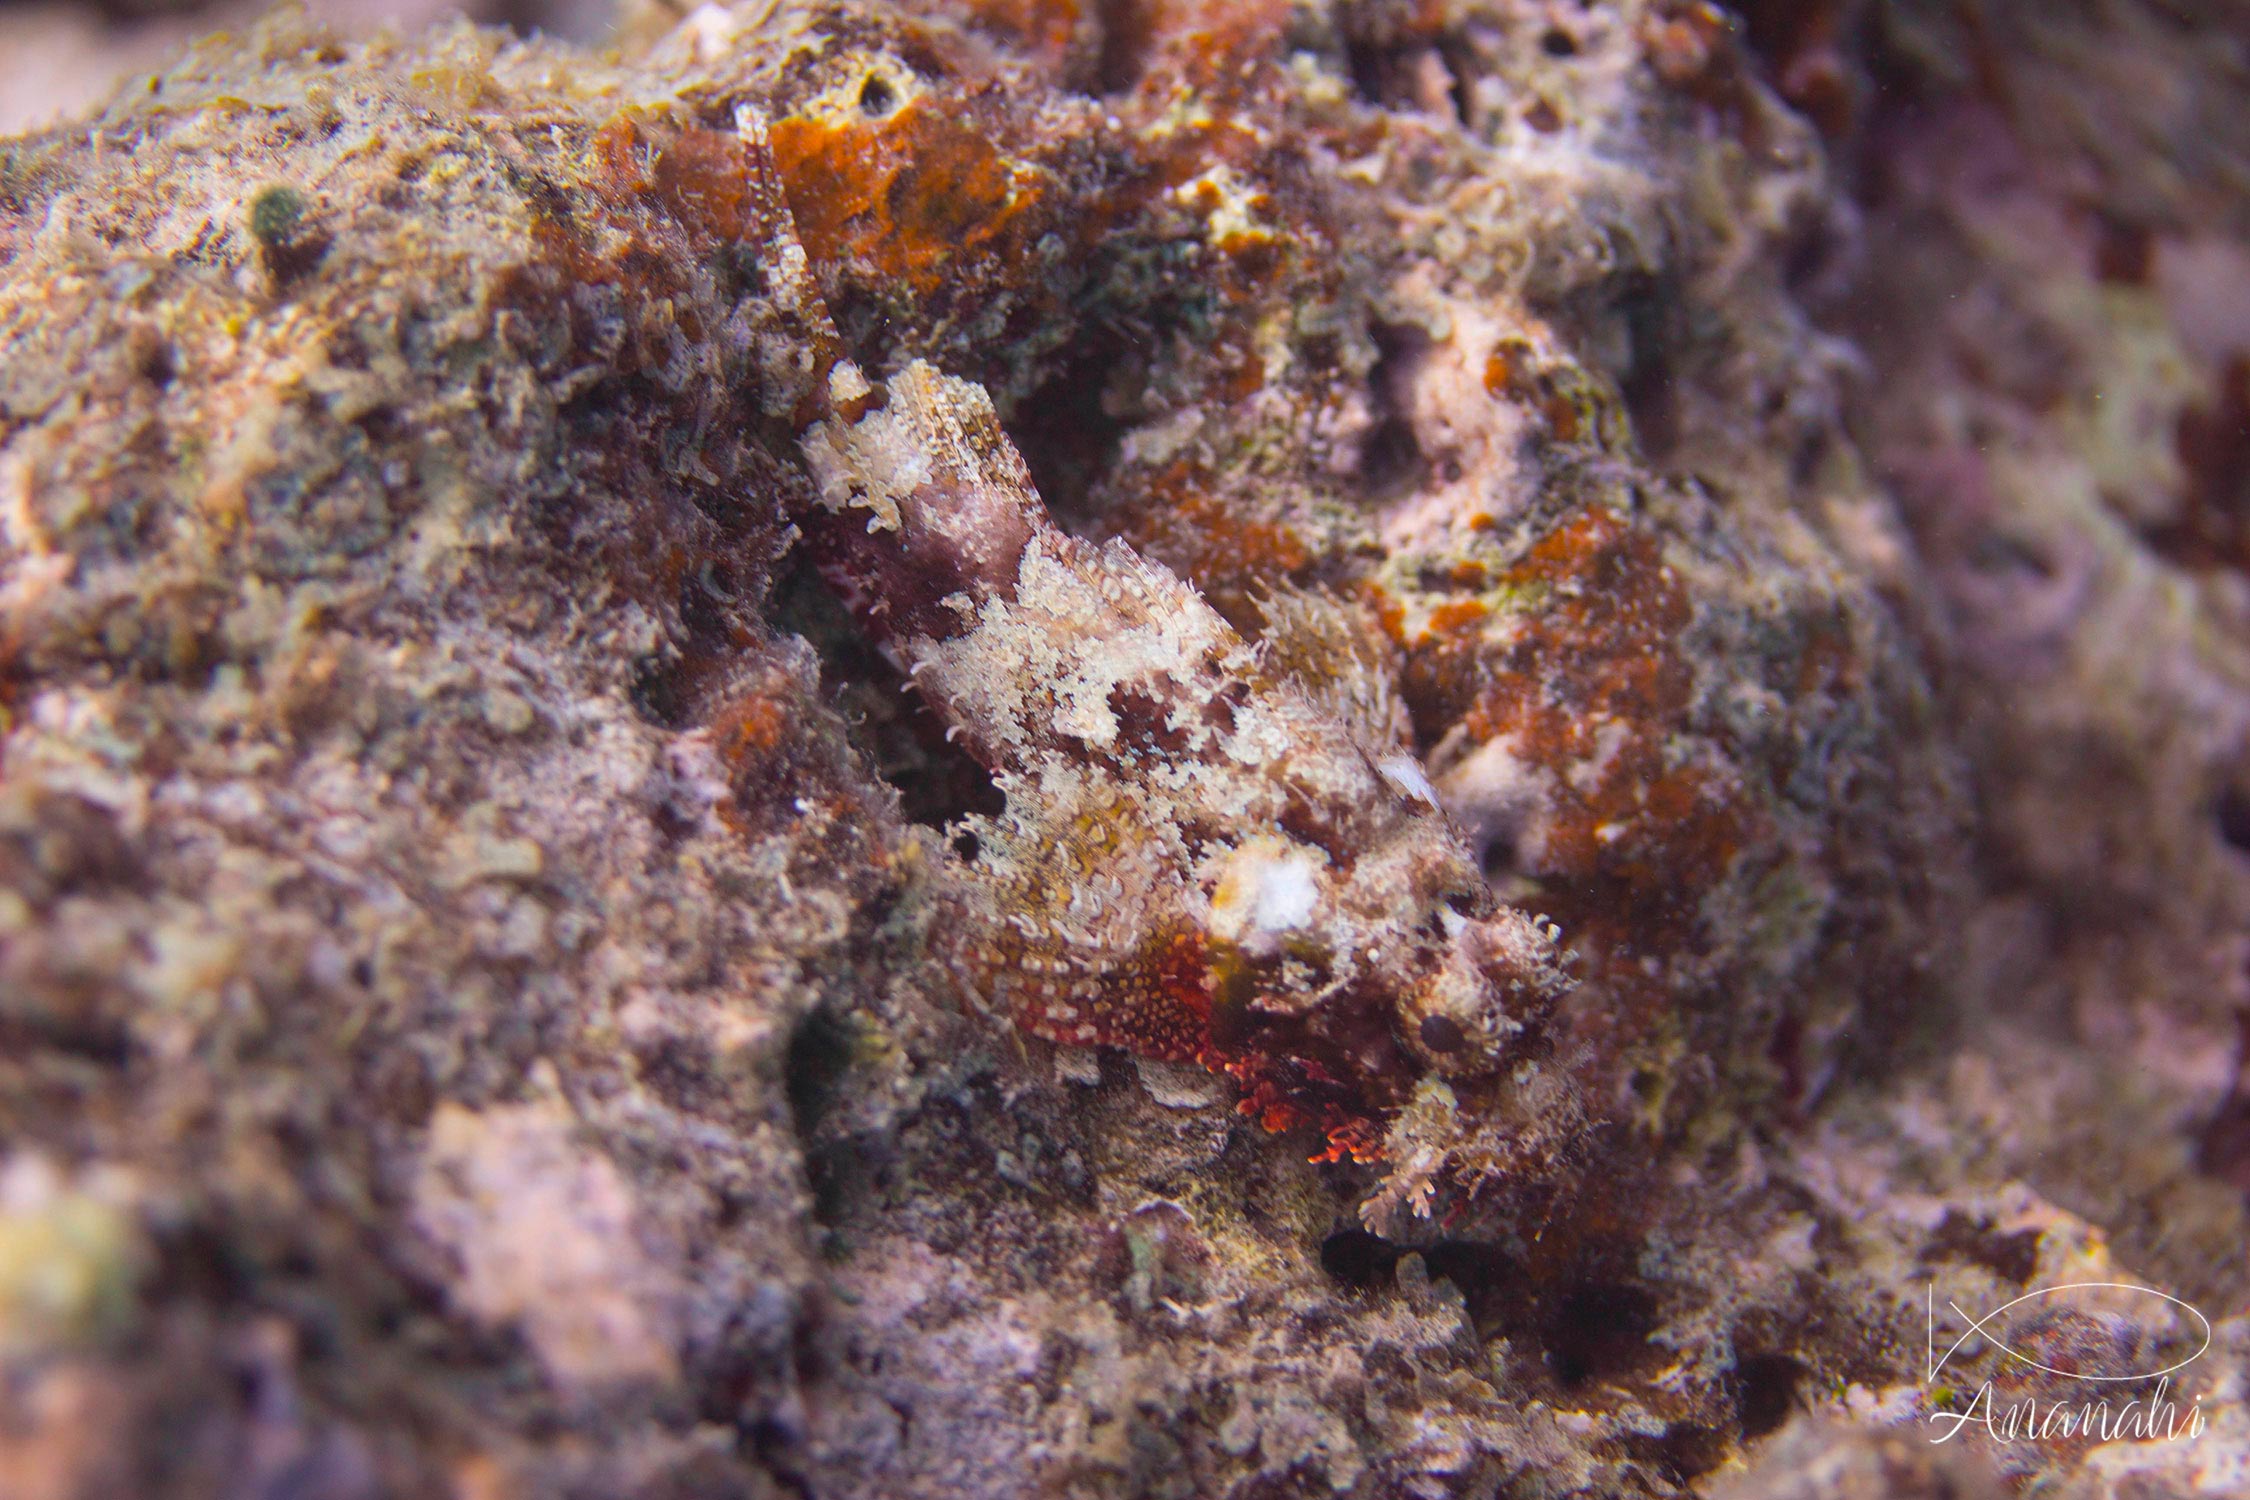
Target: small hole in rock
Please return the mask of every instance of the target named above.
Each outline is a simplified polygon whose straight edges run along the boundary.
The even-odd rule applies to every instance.
[[[1438,52],[1446,68],[1449,100],[1457,123],[1466,128],[1474,128],[1476,121],[1475,83],[1480,71],[1475,53],[1458,39],[1442,39],[1438,44]]]
[[[1802,1017],[1785,1013],[1776,1021],[1768,1043],[1768,1055],[1781,1081],[1781,1101],[1792,1110],[1803,1103],[1807,1085],[1806,1030]]]
[[[1971,1216],[1958,1209],[1948,1209],[1922,1252],[1924,1260],[1955,1259],[1973,1263],[2020,1286],[2028,1283],[2038,1268],[2042,1235],[2038,1229],[2029,1227],[2011,1232],[1999,1231],[1990,1217]]]
[[[1158,8],[1144,0],[1101,0],[1097,11],[1101,27],[1101,42],[1094,84],[1101,94],[1113,96],[1130,92],[1145,74],[1153,48]]]
[[[879,74],[871,74],[865,81],[859,95],[858,103],[863,114],[870,118],[879,118],[891,112],[897,105],[897,95],[890,83]]]
[[[996,814],[1006,803],[988,774],[957,740],[948,740],[946,725],[917,692],[909,692],[903,675],[864,632],[808,562],[781,574],[768,601],[768,618],[776,628],[802,636],[818,654],[824,690],[852,728],[854,741],[867,753],[876,772],[899,793],[902,813],[912,822],[941,829],[970,813]]]
[[[246,1361],[233,1370],[233,1382],[238,1399],[245,1406],[256,1406],[270,1391],[269,1372],[254,1363]]]
[[[1698,1423],[1678,1422],[1668,1426],[1660,1437],[1653,1439],[1639,1438],[1627,1440],[1628,1449],[1655,1462],[1678,1482],[1684,1484],[1712,1470],[1725,1460],[1730,1446],[1723,1433]]]
[[[1113,377],[1131,356],[1128,336],[1104,329],[1088,339],[1049,379],[1016,405],[1008,429],[1052,514],[1065,529],[1086,530],[1094,520],[1089,503],[1102,478],[1116,467],[1128,421],[1105,405],[1105,392]]]
[[[1489,879],[1495,879],[1514,872],[1517,868],[1517,848],[1515,838],[1503,834],[1494,834],[1483,841],[1479,857],[1482,873]]]
[[[2160,526],[2143,528],[2154,548],[2166,558],[2196,570],[2223,568],[2250,573],[2250,352],[2237,352],[2227,359],[2211,402],[2191,405],[2179,413],[2174,424],[2174,448],[2186,479],[2175,518]]]
[[[733,639],[731,628],[738,596],[738,587],[731,570],[722,563],[711,559],[684,581],[679,594],[678,607],[682,623],[698,641],[725,641]]]
[[[2155,235],[2147,226],[2126,221],[2107,214],[2097,216],[2094,249],[2096,273],[2101,281],[2142,287],[2149,282],[2154,261]]]
[[[2214,804],[2214,819],[2221,837],[2231,848],[2250,855],[2250,790],[2237,786],[2230,786],[2221,791]]]
[[[1338,1281],[1355,1289],[1370,1290],[1386,1284],[1400,1256],[1397,1249],[1379,1237],[1363,1230],[1346,1228],[1332,1233],[1321,1243],[1320,1256],[1323,1269]]]
[[[799,1133],[808,1130],[825,1110],[836,1085],[851,1064],[855,1039],[849,1023],[824,1008],[816,1008],[798,1025],[788,1044],[784,1070],[785,1092]]]
[[[1798,1387],[1805,1368],[1796,1360],[1786,1355],[1770,1354],[1739,1358],[1731,1382],[1743,1438],[1759,1438],[1781,1427],[1795,1407]]]
[[[676,729],[685,727],[691,694],[686,681],[687,674],[677,658],[658,652],[651,652],[636,660],[628,687],[628,696],[636,711],[646,721],[663,728]]]
[[[1475,1242],[1446,1240],[1422,1252],[1432,1280],[1447,1280],[1462,1294],[1467,1311],[1480,1337],[1488,1337],[1507,1326],[1511,1315],[1519,1312],[1525,1279],[1522,1266],[1497,1247]]]
[[[1382,50],[1362,40],[1347,42],[1346,59],[1356,95],[1363,103],[1380,108],[1385,106],[1385,55]]]
[[[1421,450],[1410,424],[1402,418],[1393,416],[1380,421],[1370,432],[1361,453],[1361,470],[1368,489],[1380,498],[1388,498],[1413,487],[1422,470]]]
[[[1551,29],[1542,36],[1540,43],[1541,49],[1548,57],[1562,58],[1574,56],[1579,52],[1578,42],[1566,32],[1559,29]]]
[[[1625,290],[1616,308],[1628,338],[1629,357],[1624,368],[1617,372],[1618,385],[1636,432],[1650,457],[1661,464],[1680,440],[1680,397],[1677,376],[1685,333],[1678,287],[1663,278],[1641,278]]]
[[[1416,326],[1377,324],[1373,331],[1379,355],[1370,375],[1370,394],[1378,417],[1365,437],[1359,458],[1360,475],[1370,499],[1380,502],[1394,499],[1418,486],[1426,476],[1429,467],[1408,414],[1412,382],[1432,342],[1427,332]]]
[[[161,339],[151,340],[139,354],[136,363],[137,372],[151,384],[161,390],[170,387],[178,375],[177,357],[172,346]]]
[[[2250,1192],[2250,1010],[2237,1014],[2238,1036],[2234,1084],[2220,1107],[2201,1132],[2197,1145],[2197,1168],[2246,1192]]]
[[[1985,575],[2019,574],[2032,579],[2045,580],[2055,576],[2056,566],[2029,541],[1999,531],[1985,531],[1977,537],[1967,552],[1968,566]]]
[[[1657,1325],[1655,1299],[1645,1290],[1624,1284],[1587,1284],[1569,1290],[1554,1308],[1546,1331],[1550,1367],[1565,1386],[1576,1387],[1592,1380],[1622,1375],[1648,1362],[1653,1354],[1649,1341]]]

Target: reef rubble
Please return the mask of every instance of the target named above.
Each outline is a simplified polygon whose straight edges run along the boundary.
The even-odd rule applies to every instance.
[[[2215,6],[1518,0],[754,0],[686,9],[646,0],[600,52],[484,26],[350,39],[286,10],[128,85],[95,115],[0,142],[0,1494],[200,1496],[1484,1496],[2235,1495],[2250,1489],[2250,492],[2250,58]],[[1944,1413],[2084,1398],[2090,1374],[2113,1403],[2174,1404],[2195,1434],[1932,1438]],[[2033,1304],[1938,1367],[1931,1350],[2014,1299]]]

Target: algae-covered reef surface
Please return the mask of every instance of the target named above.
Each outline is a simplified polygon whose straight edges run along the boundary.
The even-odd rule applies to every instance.
[[[2250,1463],[2246,918],[2250,918],[2250,147],[2239,32],[2188,7],[1459,0],[640,6],[604,53],[464,25],[413,39],[342,40],[286,13],[128,86],[95,117],[0,143],[0,1496],[1094,1496],[2239,1495]],[[2084,1378],[2165,1368],[2101,1393],[2194,1413],[2193,1435],[1934,1433],[1933,1414],[2082,1401]],[[2038,1303],[1931,1369],[1930,1345],[2027,1293],[2093,1281],[2165,1291]]]

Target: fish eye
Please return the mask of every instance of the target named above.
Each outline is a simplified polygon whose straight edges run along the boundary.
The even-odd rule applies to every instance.
[[[1466,1043],[1467,1037],[1459,1023],[1444,1015],[1428,1015],[1421,1020],[1418,1029],[1421,1042],[1432,1051],[1449,1054],[1459,1051]]]

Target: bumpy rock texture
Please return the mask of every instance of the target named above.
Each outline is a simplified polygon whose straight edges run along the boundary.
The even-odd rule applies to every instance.
[[[8,1495],[1960,1495],[2035,1479],[2081,1495],[2237,1493],[2244,1465],[2250,893],[2250,86],[2239,32],[2169,5],[1580,3],[955,0],[896,6],[755,3],[635,12],[607,55],[475,29],[349,44],[285,17],[128,88],[95,120],[0,144],[0,1479]],[[804,447],[841,357],[872,377],[979,384],[1053,521],[1161,595],[1192,583],[1243,673],[1382,730],[1366,786],[1441,803],[1482,873],[1469,905],[1552,919],[1573,979],[1493,1078],[1449,1078],[1450,1030],[1356,1025],[1357,1152],[1265,1085],[1332,1052],[1207,1072],[1147,997],[1226,998],[1212,968],[1069,976],[1071,1005],[1108,1005],[1093,1049],[1007,996],[1042,991],[1027,923],[1073,920],[1131,872],[1087,778],[992,777],[949,733],[997,672],[1051,678],[1153,785],[1194,771],[1184,719],[1079,691],[1118,644],[1097,620],[1047,654],[902,674],[893,622],[821,581],[824,475]],[[2151,1280],[2220,1325],[2175,1389],[2210,1425],[2191,1443],[1926,1444],[1925,1290],[1987,1310],[2032,1287]],[[2155,1369],[2195,1343],[2144,1299],[2031,1326],[2051,1360]],[[1287,856],[1165,899],[1238,933],[1294,932],[1304,877]],[[1237,806],[1252,851],[1322,846],[1278,758],[1190,800]],[[1242,1002],[1293,1015],[1362,1004],[1325,958],[1276,940]],[[1985,1346],[1946,1378],[2062,1400]],[[1185,851],[1215,834],[1132,825]]]

